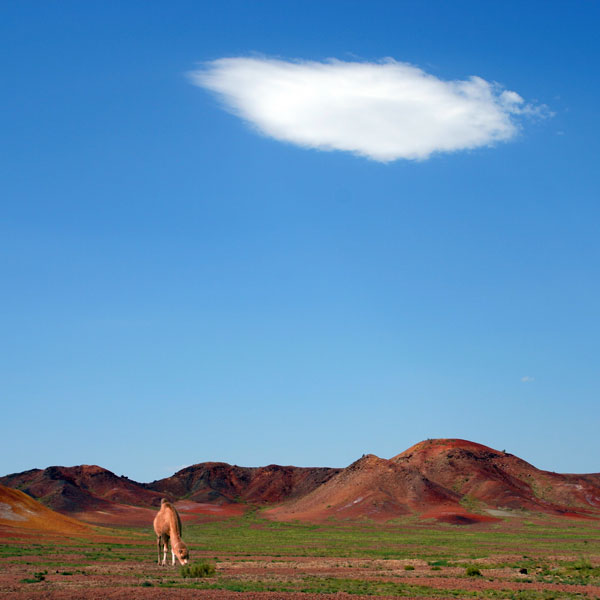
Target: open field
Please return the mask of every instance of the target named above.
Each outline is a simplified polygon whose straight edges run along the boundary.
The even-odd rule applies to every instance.
[[[266,520],[252,512],[242,517],[185,524],[184,538],[191,550],[192,564],[207,559],[217,567],[214,578],[182,578],[178,567],[156,566],[156,547],[151,529],[97,529],[90,538],[11,535],[8,527],[0,531],[0,598],[147,598],[264,599],[285,598],[289,600],[334,597],[371,598],[511,598],[524,599],[600,598],[600,525],[597,521],[550,518],[535,515],[506,518],[499,522],[465,526],[445,525],[407,518],[383,524],[370,522],[283,523]]]

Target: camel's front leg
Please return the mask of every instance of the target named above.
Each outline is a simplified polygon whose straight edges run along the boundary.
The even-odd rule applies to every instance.
[[[171,547],[172,561],[172,566],[176,565],[175,564],[175,553],[173,549],[173,547]]]
[[[163,556],[161,565],[164,566],[167,564],[167,557],[169,538],[166,536],[162,536],[163,550]]]

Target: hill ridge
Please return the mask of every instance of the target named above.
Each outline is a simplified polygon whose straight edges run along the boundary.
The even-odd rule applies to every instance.
[[[214,512],[219,506],[228,514],[226,507],[236,507],[243,512],[245,506],[265,507],[265,516],[275,519],[371,518],[386,519],[408,514],[437,518],[451,522],[476,522],[493,518],[500,511],[536,511],[548,514],[600,519],[600,474],[561,474],[541,470],[514,455],[478,443],[456,438],[441,438],[421,441],[389,459],[381,458],[373,454],[365,454],[345,468],[283,466],[272,464],[262,467],[245,467],[212,461],[190,465],[165,478],[142,484],[96,465],[35,469],[0,477],[0,483],[23,491],[63,514],[122,514],[124,519],[135,506],[145,516],[159,504],[163,496],[197,511]]]

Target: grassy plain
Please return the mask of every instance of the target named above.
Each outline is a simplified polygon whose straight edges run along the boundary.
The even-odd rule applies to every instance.
[[[144,598],[161,589],[164,598],[177,597],[173,593],[194,590],[204,598],[211,598],[211,592],[225,591],[236,597],[311,597],[329,594],[376,597],[557,599],[570,598],[600,598],[600,522],[550,518],[533,515],[508,518],[496,523],[464,526],[446,525],[409,518],[382,524],[370,522],[282,523],[262,519],[259,512],[223,521],[210,520],[184,524],[184,539],[191,549],[192,563],[205,559],[216,566],[216,575],[204,578],[181,577],[180,568],[156,566],[156,546],[151,529],[120,529],[98,532],[94,539],[5,537],[0,539],[0,594],[12,594],[10,598],[74,598],[103,596],[101,589],[123,591],[123,597]]]

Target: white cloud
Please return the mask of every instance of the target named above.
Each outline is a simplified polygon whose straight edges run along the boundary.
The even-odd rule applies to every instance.
[[[527,375],[522,377],[521,378],[521,382],[526,383],[530,383],[536,380],[535,379],[535,378],[531,376]]]
[[[330,61],[324,62],[298,61],[293,62],[264,58],[239,58],[221,58],[206,64],[202,69],[190,73],[191,82],[218,94],[228,109],[249,123],[264,135],[304,147],[325,150],[342,150],[383,162],[401,159],[426,159],[434,152],[447,152],[484,146],[513,138],[518,131],[517,117],[541,112],[540,108],[525,103],[519,94],[474,76],[462,81],[444,81],[414,66],[389,59],[379,63]]]

